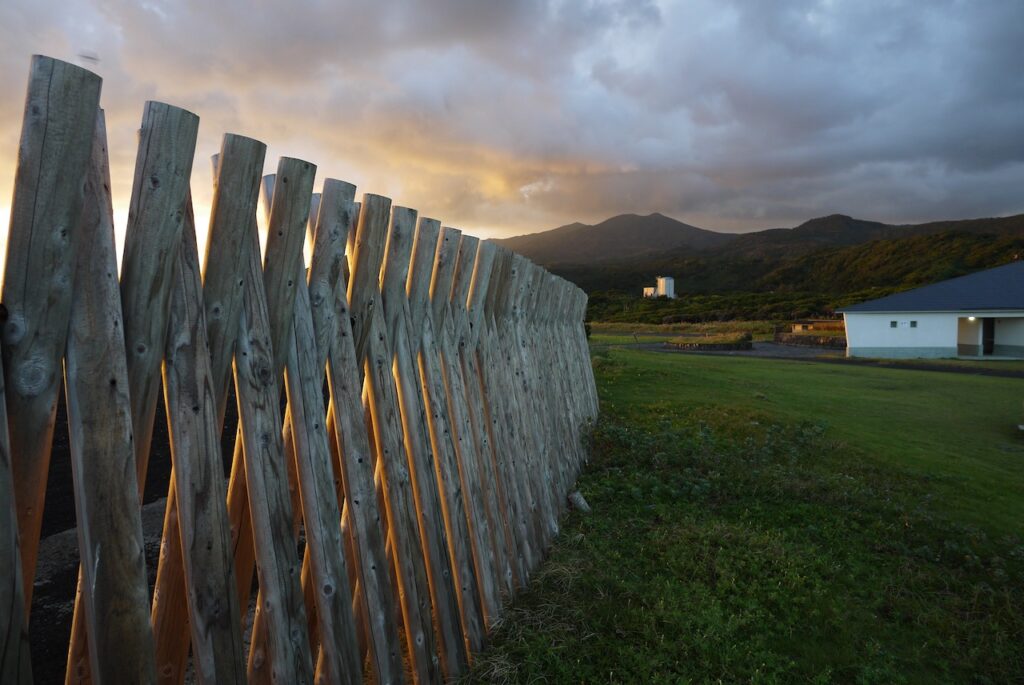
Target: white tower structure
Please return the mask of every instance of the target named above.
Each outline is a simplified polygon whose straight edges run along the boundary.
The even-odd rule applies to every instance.
[[[675,299],[674,278],[665,276],[657,276],[657,283],[656,296],[663,296],[671,299]]]

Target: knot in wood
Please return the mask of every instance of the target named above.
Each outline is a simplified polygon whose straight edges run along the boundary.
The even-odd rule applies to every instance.
[[[21,342],[26,332],[25,317],[19,312],[12,313],[4,307],[4,312],[6,319],[4,322],[3,333],[4,343],[8,345],[16,345]]]
[[[252,368],[255,379],[262,385],[267,385],[271,382],[273,375],[269,360],[261,355],[257,356],[253,355]]]
[[[18,366],[14,380],[14,384],[19,394],[25,397],[35,397],[48,387],[52,371],[52,363],[45,357],[37,353],[27,358]]]

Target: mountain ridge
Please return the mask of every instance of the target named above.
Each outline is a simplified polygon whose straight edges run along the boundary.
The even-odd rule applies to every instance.
[[[545,231],[496,240],[501,244],[542,264],[579,264],[598,263],[636,257],[682,247],[701,249],[722,245],[732,240],[730,235],[696,227],[658,213],[645,215],[629,214],[616,215],[596,224],[576,222]]]
[[[731,251],[734,256],[792,256],[819,248],[851,246],[877,240],[893,239],[955,231],[959,232],[1004,234],[1024,230],[1024,214],[1007,216],[935,221],[916,224],[888,224],[837,213],[813,218],[791,228],[771,228],[745,233],[726,233],[698,227],[655,212],[647,215],[628,213],[614,216],[596,224],[576,222],[545,231],[500,239],[495,241],[545,266],[582,266],[593,264],[631,261],[639,257],[660,257],[690,255],[695,253]]]

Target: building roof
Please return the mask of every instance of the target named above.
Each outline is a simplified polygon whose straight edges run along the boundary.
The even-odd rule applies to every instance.
[[[842,312],[942,312],[996,310],[1024,310],[1024,261],[1017,261],[998,267],[860,303],[839,309]]]

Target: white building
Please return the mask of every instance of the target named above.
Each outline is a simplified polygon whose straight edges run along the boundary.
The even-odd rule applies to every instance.
[[[643,297],[647,298],[660,297],[666,297],[670,299],[675,299],[674,278],[659,275],[656,279],[656,287],[643,287]]]
[[[988,356],[1024,358],[1024,261],[1014,263],[843,308],[847,339],[847,357],[903,358],[983,357]]]

